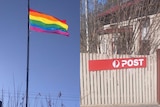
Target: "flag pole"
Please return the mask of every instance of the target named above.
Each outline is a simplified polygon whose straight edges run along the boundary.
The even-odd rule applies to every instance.
[[[30,0],[28,0],[27,9],[28,16],[27,23],[27,69],[26,73],[27,71],[26,78],[26,107],[28,107],[28,94],[29,80],[29,44],[30,40],[29,36],[30,38],[29,33],[30,35],[29,26],[29,14],[30,4]]]

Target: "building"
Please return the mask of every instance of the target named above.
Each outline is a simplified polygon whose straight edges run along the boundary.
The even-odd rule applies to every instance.
[[[99,53],[105,53],[109,55],[116,54],[135,54],[148,55],[155,52],[155,50],[159,47],[160,41],[160,36],[159,38],[160,30],[160,22],[160,12],[159,5],[160,5],[159,1],[155,0],[122,0],[119,4],[112,7],[110,9],[99,15],[100,19],[104,25],[100,32],[101,33],[100,38],[99,36],[101,42],[100,47]]]
[[[103,29],[101,29],[99,33],[100,47],[99,53],[80,53],[80,80],[81,100],[80,107],[101,107],[137,105],[155,105],[160,104],[160,60],[159,62],[160,55],[160,51],[156,52],[160,47],[160,1],[158,0],[120,0],[117,5],[115,5],[103,13],[99,14],[99,18],[103,24]],[[138,68],[125,68],[117,69],[118,63],[122,60],[132,61],[132,60],[141,58],[145,58],[145,66]],[[103,60],[111,62],[111,64],[107,63],[106,62],[106,66],[110,65],[114,69],[98,70],[89,70],[90,60]],[[138,63],[134,64],[134,60],[133,63],[128,62],[129,66],[133,65],[137,66]],[[97,65],[101,65],[98,62]]]

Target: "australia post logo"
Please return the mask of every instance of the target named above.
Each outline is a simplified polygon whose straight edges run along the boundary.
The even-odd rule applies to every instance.
[[[90,60],[89,63],[89,71],[105,70],[120,69],[135,68],[142,68],[146,67],[146,57],[139,57],[137,58],[124,58],[114,59],[98,60]]]
[[[113,60],[112,64],[113,68],[131,68],[144,67],[146,66],[146,59],[144,58],[137,58],[133,59],[127,58],[129,59],[121,59],[117,60],[119,59]]]

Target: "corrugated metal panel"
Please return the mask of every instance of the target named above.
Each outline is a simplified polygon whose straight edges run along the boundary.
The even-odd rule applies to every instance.
[[[122,55],[120,56],[116,55],[112,56],[108,56],[104,54],[97,54],[81,53],[80,56],[80,68],[81,96],[81,106],[100,105],[105,105],[120,104],[124,105],[125,104],[156,104],[157,102],[157,58],[156,54],[151,55],[147,56],[142,56],[147,58],[147,67],[145,68],[135,68],[129,69],[109,70],[97,71],[93,72],[89,72],[88,67],[88,62],[89,60],[102,59],[123,58],[136,57],[143,57],[141,56],[135,56]]]

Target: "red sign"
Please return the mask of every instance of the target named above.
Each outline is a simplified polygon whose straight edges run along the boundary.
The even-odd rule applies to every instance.
[[[99,60],[89,60],[89,71],[104,70],[108,70],[119,69],[134,68],[141,68],[146,67],[146,57],[140,57],[138,58],[127,58],[115,59]]]

